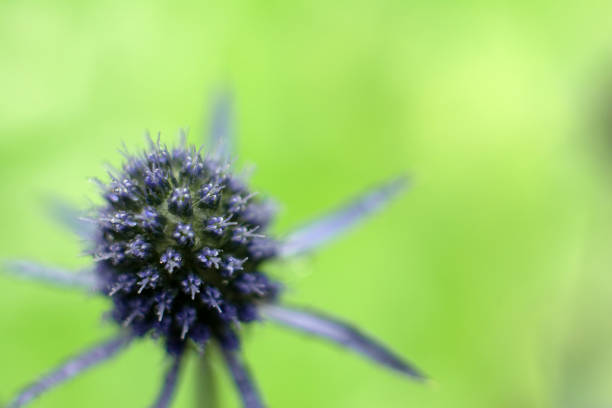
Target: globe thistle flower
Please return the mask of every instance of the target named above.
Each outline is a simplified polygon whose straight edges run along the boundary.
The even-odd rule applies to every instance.
[[[264,407],[263,402],[240,354],[240,327],[262,320],[269,320],[293,329],[335,342],[397,372],[417,380],[425,379],[421,373],[376,341],[343,322],[314,311],[284,306],[279,302],[282,286],[265,274],[266,263],[307,253],[335,237],[380,208],[404,188],[404,178],[395,179],[359,197],[352,203],[279,239],[272,239],[266,231],[274,213],[270,204],[255,193],[233,172],[229,161],[228,100],[217,106],[208,151],[186,145],[185,138],[172,150],[160,142],[149,141],[149,148],[137,155],[124,152],[125,162],[120,170],[110,171],[107,182],[97,181],[104,203],[86,220],[63,210],[59,211],[61,218],[90,243],[93,266],[85,273],[78,274],[25,261],[10,262],[9,269],[16,273],[52,283],[93,291],[109,299],[112,304],[109,316],[120,328],[118,335],[78,355],[22,390],[8,406],[14,408],[23,406],[50,389],[124,350],[134,339],[149,336],[157,339],[164,345],[171,362],[153,407],[170,407],[182,363],[191,349],[205,353],[210,341],[218,344],[246,408]]]

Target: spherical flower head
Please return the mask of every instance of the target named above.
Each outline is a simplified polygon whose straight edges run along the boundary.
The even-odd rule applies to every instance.
[[[203,156],[193,147],[178,146],[171,151],[158,143],[139,155],[127,155],[123,170],[111,175],[109,183],[101,185],[106,204],[98,211],[95,257],[98,277],[103,283],[104,293],[112,298],[114,307],[111,314],[113,319],[139,336],[150,335],[164,339],[169,353],[180,354],[189,343],[202,347],[212,335],[226,348],[238,346],[234,331],[238,322],[247,323],[257,319],[258,305],[274,299],[278,288],[260,269],[263,261],[276,255],[274,243],[264,235],[270,216],[268,204],[259,201],[256,195],[248,190],[244,183],[231,174],[229,165]]]

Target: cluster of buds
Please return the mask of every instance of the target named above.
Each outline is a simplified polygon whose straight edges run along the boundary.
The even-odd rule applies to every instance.
[[[201,348],[211,336],[216,338],[223,346],[231,349],[238,346],[238,337],[235,333],[236,325],[258,319],[257,304],[272,300],[279,288],[260,271],[262,262],[276,255],[275,243],[264,235],[272,214],[268,205],[247,189],[244,183],[230,173],[228,164],[204,157],[193,147],[180,146],[171,150],[163,145],[151,143],[150,149],[138,155],[126,155],[126,161],[121,171],[111,175],[109,184],[100,183],[107,204],[99,210],[97,221],[98,229],[95,252],[97,273],[106,294],[112,298],[114,306],[112,316],[116,321],[129,328],[138,336],[152,335],[164,339],[169,353],[180,354],[189,341]]]

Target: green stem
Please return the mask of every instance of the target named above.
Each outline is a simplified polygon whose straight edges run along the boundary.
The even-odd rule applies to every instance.
[[[211,359],[211,355],[214,349],[209,345],[205,353],[198,357],[196,369],[197,369],[196,382],[196,408],[220,408],[218,396],[216,390],[216,382],[214,376],[214,372]]]

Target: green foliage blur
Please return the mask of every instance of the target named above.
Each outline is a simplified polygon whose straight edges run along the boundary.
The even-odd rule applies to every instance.
[[[277,199],[282,208],[275,229],[280,235],[394,174],[407,173],[414,179],[411,191],[379,215],[315,255],[270,267],[287,285],[286,301],[320,308],[358,324],[420,367],[434,379],[433,385],[414,384],[335,347],[265,323],[245,330],[245,352],[253,373],[270,407],[413,407],[430,408],[603,407],[612,405],[612,255],[611,144],[612,134],[597,125],[612,94],[610,3],[605,1],[419,2],[387,0],[319,1],[57,1],[0,0],[0,258],[23,258],[76,269],[91,263],[78,239],[55,223],[44,206],[46,197],[58,196],[84,208],[99,200],[89,177],[105,177],[104,163],[119,164],[122,141],[133,151],[144,145],[143,131],[161,132],[163,142],[173,143],[180,128],[189,128],[189,142],[201,143],[210,121],[207,115],[216,92],[230,86],[235,97],[239,165],[257,164],[251,180],[256,189]],[[0,279],[0,402],[5,402],[23,386],[73,354],[112,335],[115,328],[102,319],[109,302],[77,292],[52,288],[3,275]],[[126,353],[43,396],[32,407],[140,407],[152,403],[167,363],[160,347],[151,340],[139,342]],[[193,407],[198,380],[194,361],[184,369],[175,407]],[[223,406],[238,406],[237,396],[219,359],[213,361]]]

